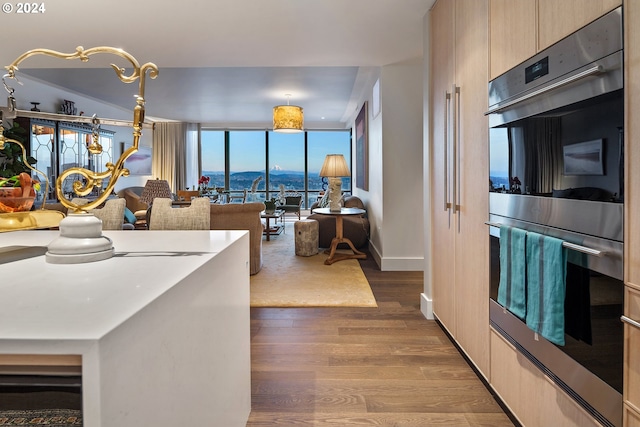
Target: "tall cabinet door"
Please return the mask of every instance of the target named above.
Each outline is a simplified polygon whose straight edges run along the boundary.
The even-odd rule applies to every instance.
[[[430,12],[430,29],[431,51],[430,64],[431,86],[431,112],[430,116],[431,126],[431,156],[432,258],[433,310],[436,316],[447,329],[451,335],[455,336],[455,296],[454,287],[456,270],[454,264],[455,225],[452,207],[452,100],[452,93],[454,70],[454,0],[439,0]]]
[[[491,80],[532,56],[537,52],[537,0],[490,0],[490,80]]]
[[[626,286],[625,301],[625,316],[632,322],[625,322],[624,378],[623,393],[624,405],[623,418],[625,427],[640,427],[640,364],[638,360],[640,356],[640,329],[637,325],[640,320],[640,168],[637,167],[640,161],[640,28],[637,24],[640,19],[640,3],[635,0],[625,0],[623,8],[625,39],[625,160],[625,254],[624,263],[625,271],[624,278]]]
[[[488,278],[488,234],[485,224],[488,214],[488,122],[484,114],[488,105],[488,1],[472,0],[439,0],[431,12],[431,163],[432,246],[432,274],[434,314],[483,373],[488,376],[489,359]]]
[[[488,105],[488,1],[474,0],[459,0],[456,4],[456,39],[455,43],[457,99],[454,104],[459,111],[455,114],[459,130],[456,134],[458,155],[456,195],[457,200],[455,260],[456,272],[456,340],[481,371],[488,376],[489,362],[489,243],[488,228],[485,224],[488,218],[489,177],[488,172],[488,118],[484,115]]]

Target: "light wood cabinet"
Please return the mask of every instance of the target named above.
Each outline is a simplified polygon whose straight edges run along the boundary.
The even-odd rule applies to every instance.
[[[488,57],[488,1],[466,0],[440,0],[432,10],[431,21],[432,131],[431,138],[432,204],[433,268],[432,273],[434,313],[482,373],[488,377],[489,359],[489,329],[488,308],[489,282],[488,233],[484,224],[488,215],[488,120],[483,114],[487,107]]]
[[[637,166],[640,162],[640,29],[637,24],[640,20],[640,4],[634,0],[629,0],[625,2],[623,14],[625,34],[625,67],[624,71],[625,79],[625,183],[625,243],[625,283],[637,286],[640,290],[640,170]]]
[[[501,0],[490,0],[490,79],[493,79],[508,70],[622,4],[622,0]]]
[[[454,12],[454,2],[447,0],[440,0],[430,13],[431,35],[431,55],[430,59],[431,93],[430,121],[431,125],[431,180],[432,232],[432,265],[433,301],[434,313],[451,334],[455,336],[455,293],[453,288],[456,272],[453,267],[455,234],[452,224],[453,218],[450,206],[450,183],[451,179],[450,140],[451,93],[454,77],[454,36],[453,32]]]
[[[640,364],[636,363],[640,360],[640,345],[636,345],[640,342],[640,327],[634,326],[633,324],[625,323],[625,334],[627,344],[624,353],[624,361],[626,368],[624,374],[624,387],[623,391],[626,403],[635,409],[640,411]],[[632,321],[640,322],[640,290],[627,286],[625,290],[625,307],[624,312],[626,317]]]
[[[640,413],[625,405],[623,415],[623,425],[626,427],[640,427]]]
[[[542,50],[546,48],[601,16],[614,9],[622,4],[622,0],[538,0],[538,51]]]
[[[539,368],[534,365],[499,334],[491,329],[491,385],[511,411],[524,426],[569,426],[594,427],[602,425],[596,421],[568,395],[554,384]]]
[[[537,53],[537,13],[535,0],[490,0],[490,79],[493,79]]]
[[[640,168],[636,167],[640,161],[640,28],[636,25],[640,20],[640,4],[635,0],[625,0],[623,8],[625,39],[625,161],[625,237],[624,279],[626,284],[625,307],[625,316],[640,323]],[[640,328],[625,323],[624,379],[623,399],[625,403],[624,414],[624,426],[629,427],[640,427]]]

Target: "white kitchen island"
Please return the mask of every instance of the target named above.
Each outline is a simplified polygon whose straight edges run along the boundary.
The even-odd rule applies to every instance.
[[[84,426],[89,427],[165,426],[245,426],[250,410],[249,234],[245,231],[104,231],[112,239],[116,253],[112,259],[84,264],[46,264],[43,247],[59,235],[58,231],[22,231],[0,234],[0,354],[80,355],[82,360],[82,394]]]

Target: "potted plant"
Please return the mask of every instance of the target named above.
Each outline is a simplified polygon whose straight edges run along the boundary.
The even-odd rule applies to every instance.
[[[5,142],[4,147],[0,152],[0,212],[14,212],[30,210],[35,199],[36,193],[40,188],[39,182],[32,179],[30,174],[30,170],[25,163],[25,156],[27,162],[31,165],[35,164],[36,159],[25,155],[21,146],[12,142]],[[14,122],[13,126],[9,129],[5,130],[3,134],[5,138],[12,139],[20,142],[23,146],[28,133],[19,124]]]
[[[0,177],[9,178],[18,175],[23,172],[30,173],[30,169],[26,166],[22,148],[17,144],[10,142],[4,144],[4,149],[0,150]],[[18,141],[24,146],[28,135],[27,131],[16,122],[14,122],[12,127],[4,131],[5,138],[12,139]],[[32,166],[36,164],[36,159],[27,155],[25,160]]]

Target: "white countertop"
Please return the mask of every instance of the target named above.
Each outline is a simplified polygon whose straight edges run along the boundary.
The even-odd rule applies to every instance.
[[[41,340],[98,340],[215,256],[248,231],[105,231],[104,234],[113,240],[116,256],[107,260],[82,264],[50,264],[45,261],[44,247],[59,235],[59,231],[20,231],[0,234],[0,340]],[[12,249],[37,250],[41,247],[40,255],[22,259]]]

